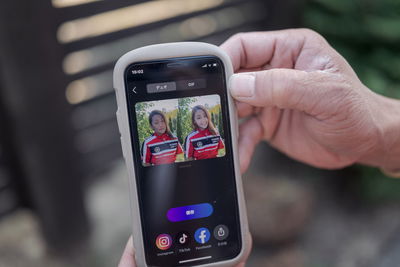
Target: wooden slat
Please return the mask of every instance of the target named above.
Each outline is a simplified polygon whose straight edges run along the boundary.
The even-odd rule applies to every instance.
[[[69,82],[87,77],[93,75],[110,70],[114,68],[115,63],[117,60],[116,58],[115,61],[103,65],[97,66],[94,68],[93,68],[80,72],[79,73],[67,76]]]
[[[93,2],[80,5],[61,8],[55,8],[54,12],[56,13],[57,19],[61,22],[77,19],[94,15],[105,12],[114,10],[120,8],[127,7],[136,4],[146,2],[149,0],[102,0],[104,1]]]
[[[197,11],[192,13],[181,15],[171,18],[143,25],[106,34],[99,36],[88,38],[65,44],[63,44],[63,48],[66,53],[69,53],[102,44],[114,41],[118,39],[125,38],[145,31],[149,31],[166,25],[170,23],[182,21],[192,17],[208,13],[237,5],[242,2],[234,1],[216,7],[205,10]]]
[[[200,41],[208,39],[210,36],[223,35],[227,36],[226,35],[225,33],[230,33],[232,34],[238,31],[244,31],[241,29],[252,30],[263,30],[264,28],[259,26],[259,24],[263,22],[263,19],[252,21],[248,23],[245,23],[237,27],[234,27],[229,29],[216,32],[213,33],[208,35],[203,36],[199,38],[188,39],[187,41]],[[103,72],[109,70],[111,70],[114,66],[117,59],[116,57],[112,62],[94,67],[72,75],[67,76],[69,77],[70,82]],[[129,50],[127,47],[127,51]]]

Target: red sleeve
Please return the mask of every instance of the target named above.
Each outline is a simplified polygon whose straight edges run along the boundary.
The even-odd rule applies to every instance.
[[[193,153],[194,151],[192,143],[189,137],[187,137],[186,144],[186,158],[188,158],[193,157]]]
[[[150,162],[151,158],[151,152],[149,147],[144,141],[142,151],[143,152],[142,157],[142,162],[146,164],[147,163],[152,163]]]

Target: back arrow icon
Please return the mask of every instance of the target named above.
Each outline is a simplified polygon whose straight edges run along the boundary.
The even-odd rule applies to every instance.
[[[137,94],[136,89],[136,87],[135,87],[131,90],[136,94]]]

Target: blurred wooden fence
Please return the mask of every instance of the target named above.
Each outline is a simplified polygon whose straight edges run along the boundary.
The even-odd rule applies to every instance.
[[[127,0],[63,0],[43,1],[18,0],[0,2],[0,214],[5,214],[18,207],[30,207],[37,213],[46,239],[51,247],[59,250],[71,247],[87,239],[90,229],[84,203],[84,190],[96,174],[109,168],[112,161],[121,157],[119,135],[115,117],[116,104],[112,87],[112,68],[117,58],[127,51],[148,44],[173,41],[198,40],[218,44],[236,32],[258,30],[276,29],[295,25],[298,17],[300,1],[218,0],[163,0],[159,1]]]

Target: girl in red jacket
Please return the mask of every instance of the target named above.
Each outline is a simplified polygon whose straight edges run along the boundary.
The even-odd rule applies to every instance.
[[[209,111],[202,105],[198,105],[192,108],[192,121],[193,131],[186,137],[185,142],[185,155],[187,159],[201,159],[214,158],[218,156],[218,151],[225,148],[223,141],[221,137],[213,125]]]
[[[154,132],[150,137],[146,138],[142,145],[141,152],[143,166],[171,163],[175,162],[178,154],[182,154],[183,152],[182,148],[179,142],[177,137],[172,134],[169,128],[167,119],[161,111],[157,110],[153,110],[149,116],[149,123]]]

